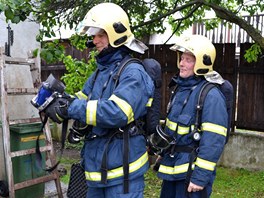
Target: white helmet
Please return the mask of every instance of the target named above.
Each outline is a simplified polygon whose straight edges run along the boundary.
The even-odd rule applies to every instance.
[[[177,52],[178,59],[177,64],[179,68],[180,53],[178,52],[189,52],[195,56],[196,60],[196,62],[194,68],[194,73],[197,75],[205,75],[210,73],[213,72],[213,66],[215,59],[216,55],[216,51],[214,46],[210,40],[206,37],[201,35],[192,35],[188,36],[180,37],[176,42],[170,49]]]
[[[84,19],[77,27],[77,32],[81,35],[86,34],[90,35],[94,35],[100,31],[100,30],[104,30],[107,34],[109,39],[109,44],[115,48],[120,46],[125,45],[132,50],[140,53],[144,53],[147,48],[147,46],[138,40],[134,38],[133,32],[131,32],[129,20],[128,16],[124,10],[119,6],[113,3],[102,3],[95,6],[89,10]]]

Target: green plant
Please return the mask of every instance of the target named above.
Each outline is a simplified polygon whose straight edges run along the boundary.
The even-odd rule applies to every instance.
[[[251,63],[252,62],[257,62],[258,59],[262,53],[261,48],[258,44],[254,43],[256,44],[254,44],[247,50],[246,51],[246,52],[244,56],[247,61],[247,62]]]
[[[84,60],[80,60],[74,59],[70,56],[65,56],[63,60],[64,65],[65,63],[66,72],[62,77],[61,79],[65,82],[66,88],[66,92],[70,94],[73,94],[82,89],[83,86],[88,77],[94,72],[96,68],[96,64],[95,57],[97,53],[98,52],[92,51],[90,53],[90,58],[87,64]]]
[[[53,41],[44,43],[44,44],[40,53],[40,57],[44,59],[48,64],[58,62],[63,60],[64,56],[65,50],[64,46],[59,43],[59,40],[55,40]],[[34,49],[33,55],[36,56],[36,52]]]
[[[61,44],[59,40],[56,40],[44,43],[40,53],[40,57],[45,60],[48,64],[62,61],[66,68],[66,72],[61,78],[64,82],[66,86],[66,93],[73,94],[81,90],[84,84],[90,75],[95,71],[96,67],[96,63],[95,56],[99,53],[96,51],[90,51],[88,63],[85,59],[79,60],[77,59],[65,54],[65,47]],[[81,36],[76,34],[71,36],[70,41],[72,46],[77,47],[75,48],[81,51],[86,50],[86,43],[88,38],[87,35]],[[37,49],[33,51],[33,55],[36,57],[38,53]]]

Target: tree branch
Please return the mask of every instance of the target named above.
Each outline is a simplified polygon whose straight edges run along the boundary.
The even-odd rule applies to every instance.
[[[138,25],[132,27],[132,29],[136,29],[143,26],[148,25],[154,22],[162,20],[167,17],[177,12],[185,9],[198,3],[199,3],[199,0],[194,0],[196,1],[192,1],[187,3],[182,6],[178,7],[176,7],[170,11],[169,11],[165,14],[161,15],[158,17],[142,23]]]
[[[264,39],[258,29],[255,28],[246,21],[230,11],[221,7],[216,4],[206,2],[202,0],[198,0],[198,1],[207,6],[213,9],[217,17],[222,18],[220,19],[226,20],[233,23],[238,25],[239,26],[248,33],[255,42],[259,44],[262,49],[264,49]]]

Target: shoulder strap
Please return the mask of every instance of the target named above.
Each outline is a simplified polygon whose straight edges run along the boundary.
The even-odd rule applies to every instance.
[[[125,57],[120,63],[119,68],[117,72],[114,76],[113,78],[115,82],[115,86],[114,86],[115,88],[118,84],[120,76],[123,71],[129,63],[133,63],[131,62],[142,64],[141,60],[137,59],[138,58]]]
[[[199,94],[198,99],[198,101],[196,107],[196,114],[195,127],[196,129],[200,128],[201,123],[200,120],[201,114],[203,107],[204,101],[206,96],[211,89],[216,86],[215,84],[208,82],[206,82],[202,87]]]
[[[166,113],[168,115],[173,104],[173,100],[176,93],[178,89],[178,85],[176,83],[175,85],[170,87],[171,89],[170,95],[169,102],[167,106]]]
[[[116,87],[118,83],[119,79],[120,76],[122,72],[128,64],[128,63],[132,62],[136,62],[142,64],[142,63],[139,59],[135,58],[131,58],[128,54],[120,63],[119,65],[119,69],[117,73],[113,76],[114,82],[115,80],[115,86],[113,87]],[[98,68],[95,70],[95,74],[93,79],[92,82],[91,86],[93,87],[97,78],[97,77],[99,73],[99,69]],[[88,101],[91,97],[91,91],[88,96]]]

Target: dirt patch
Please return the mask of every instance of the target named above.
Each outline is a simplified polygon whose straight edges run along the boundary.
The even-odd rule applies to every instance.
[[[63,151],[63,156],[64,158],[75,159],[80,159],[80,151],[77,149],[71,148],[73,149],[67,148],[66,147]],[[56,141],[53,141],[54,151],[55,151],[57,156],[60,156],[61,150],[61,143]]]

